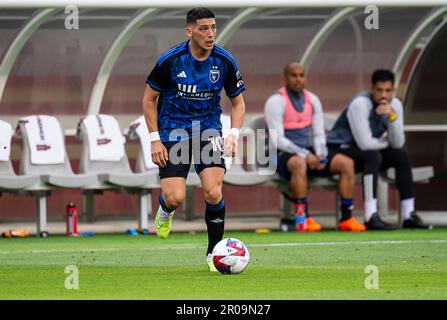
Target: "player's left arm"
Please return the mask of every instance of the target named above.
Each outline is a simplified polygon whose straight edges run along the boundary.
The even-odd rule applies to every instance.
[[[314,149],[319,161],[317,168],[322,171],[326,165],[327,161],[327,156],[328,154],[326,144],[326,137],[324,123],[324,119],[323,108],[320,99],[315,95],[311,93],[311,99],[313,108],[312,127],[313,145]]]
[[[242,93],[245,89],[245,85],[240,72],[238,69],[236,61],[230,56],[227,60],[227,70],[224,85],[224,89],[232,104],[231,115],[231,128],[229,134],[224,141],[224,156],[228,156],[235,157],[238,145],[239,131],[242,125],[245,113],[245,105]]]
[[[224,155],[233,157],[236,155],[238,146],[239,131],[243,123],[244,118],[245,114],[245,104],[242,93],[238,95],[230,98],[232,106],[231,113],[231,128],[229,134],[224,141]]]

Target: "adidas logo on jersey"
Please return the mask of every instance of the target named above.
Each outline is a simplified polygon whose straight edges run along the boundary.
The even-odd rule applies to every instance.
[[[187,76],[185,72],[186,71],[183,71],[178,74],[177,75],[178,78],[186,78]]]

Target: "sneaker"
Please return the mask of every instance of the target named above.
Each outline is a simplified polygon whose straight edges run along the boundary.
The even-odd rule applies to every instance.
[[[421,218],[417,215],[415,211],[411,212],[410,218],[404,220],[403,224],[403,228],[414,229],[432,229],[432,227],[433,226],[424,224]]]
[[[365,223],[366,229],[369,230],[393,230],[398,229],[396,225],[389,224],[383,221],[380,217],[376,211],[371,217],[369,221]]]
[[[366,230],[366,229],[365,225],[358,223],[356,219],[354,217],[350,217],[352,218],[339,222],[338,227],[339,230],[344,231],[361,232]]]
[[[18,229],[16,230],[8,230],[2,233],[2,237],[7,238],[12,238],[17,237],[24,238],[28,237],[29,233],[27,229]]]
[[[162,239],[166,239],[169,235],[171,228],[172,223],[173,213],[170,214],[168,220],[166,221],[160,221],[160,208],[157,212],[155,219],[155,224],[157,237]]]
[[[306,231],[309,232],[317,232],[321,231],[321,225],[317,223],[311,218],[310,217],[306,219],[306,224],[307,226]]]
[[[280,230],[284,232],[296,231],[295,230],[295,221],[294,219],[286,218],[282,218],[280,222]]]
[[[218,272],[218,271],[214,265],[212,258],[212,255],[210,254],[207,255],[207,260],[208,270],[211,272]]]

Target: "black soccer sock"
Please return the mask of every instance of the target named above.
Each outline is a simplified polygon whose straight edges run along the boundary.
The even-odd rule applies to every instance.
[[[222,198],[219,203],[213,205],[206,202],[205,221],[207,226],[208,238],[208,245],[207,254],[212,253],[213,248],[219,241],[223,239],[224,230],[225,210],[225,204]]]
[[[344,221],[349,219],[352,217],[353,205],[353,199],[351,199],[341,198],[341,210],[342,214],[341,221]]]
[[[159,197],[159,201],[160,205],[159,209],[160,215],[159,214],[160,220],[161,221],[167,221],[169,218],[173,213],[175,209],[169,208],[165,202],[163,198],[162,193]]]
[[[165,202],[162,194],[160,194],[159,198],[159,202],[161,207],[164,211],[169,213],[175,210],[176,209],[170,208],[169,208]]]
[[[295,216],[298,208],[298,205],[304,204],[305,206],[305,214],[306,218],[310,217],[308,211],[308,204],[307,197],[303,197],[305,198],[296,198],[294,202],[294,207],[295,211],[294,214]]]

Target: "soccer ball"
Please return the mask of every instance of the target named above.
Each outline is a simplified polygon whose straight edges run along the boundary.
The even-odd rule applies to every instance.
[[[214,265],[219,272],[223,274],[237,274],[243,272],[247,266],[249,262],[249,253],[247,248],[243,242],[237,239],[233,238],[226,238],[217,243],[212,252],[212,260]]]

